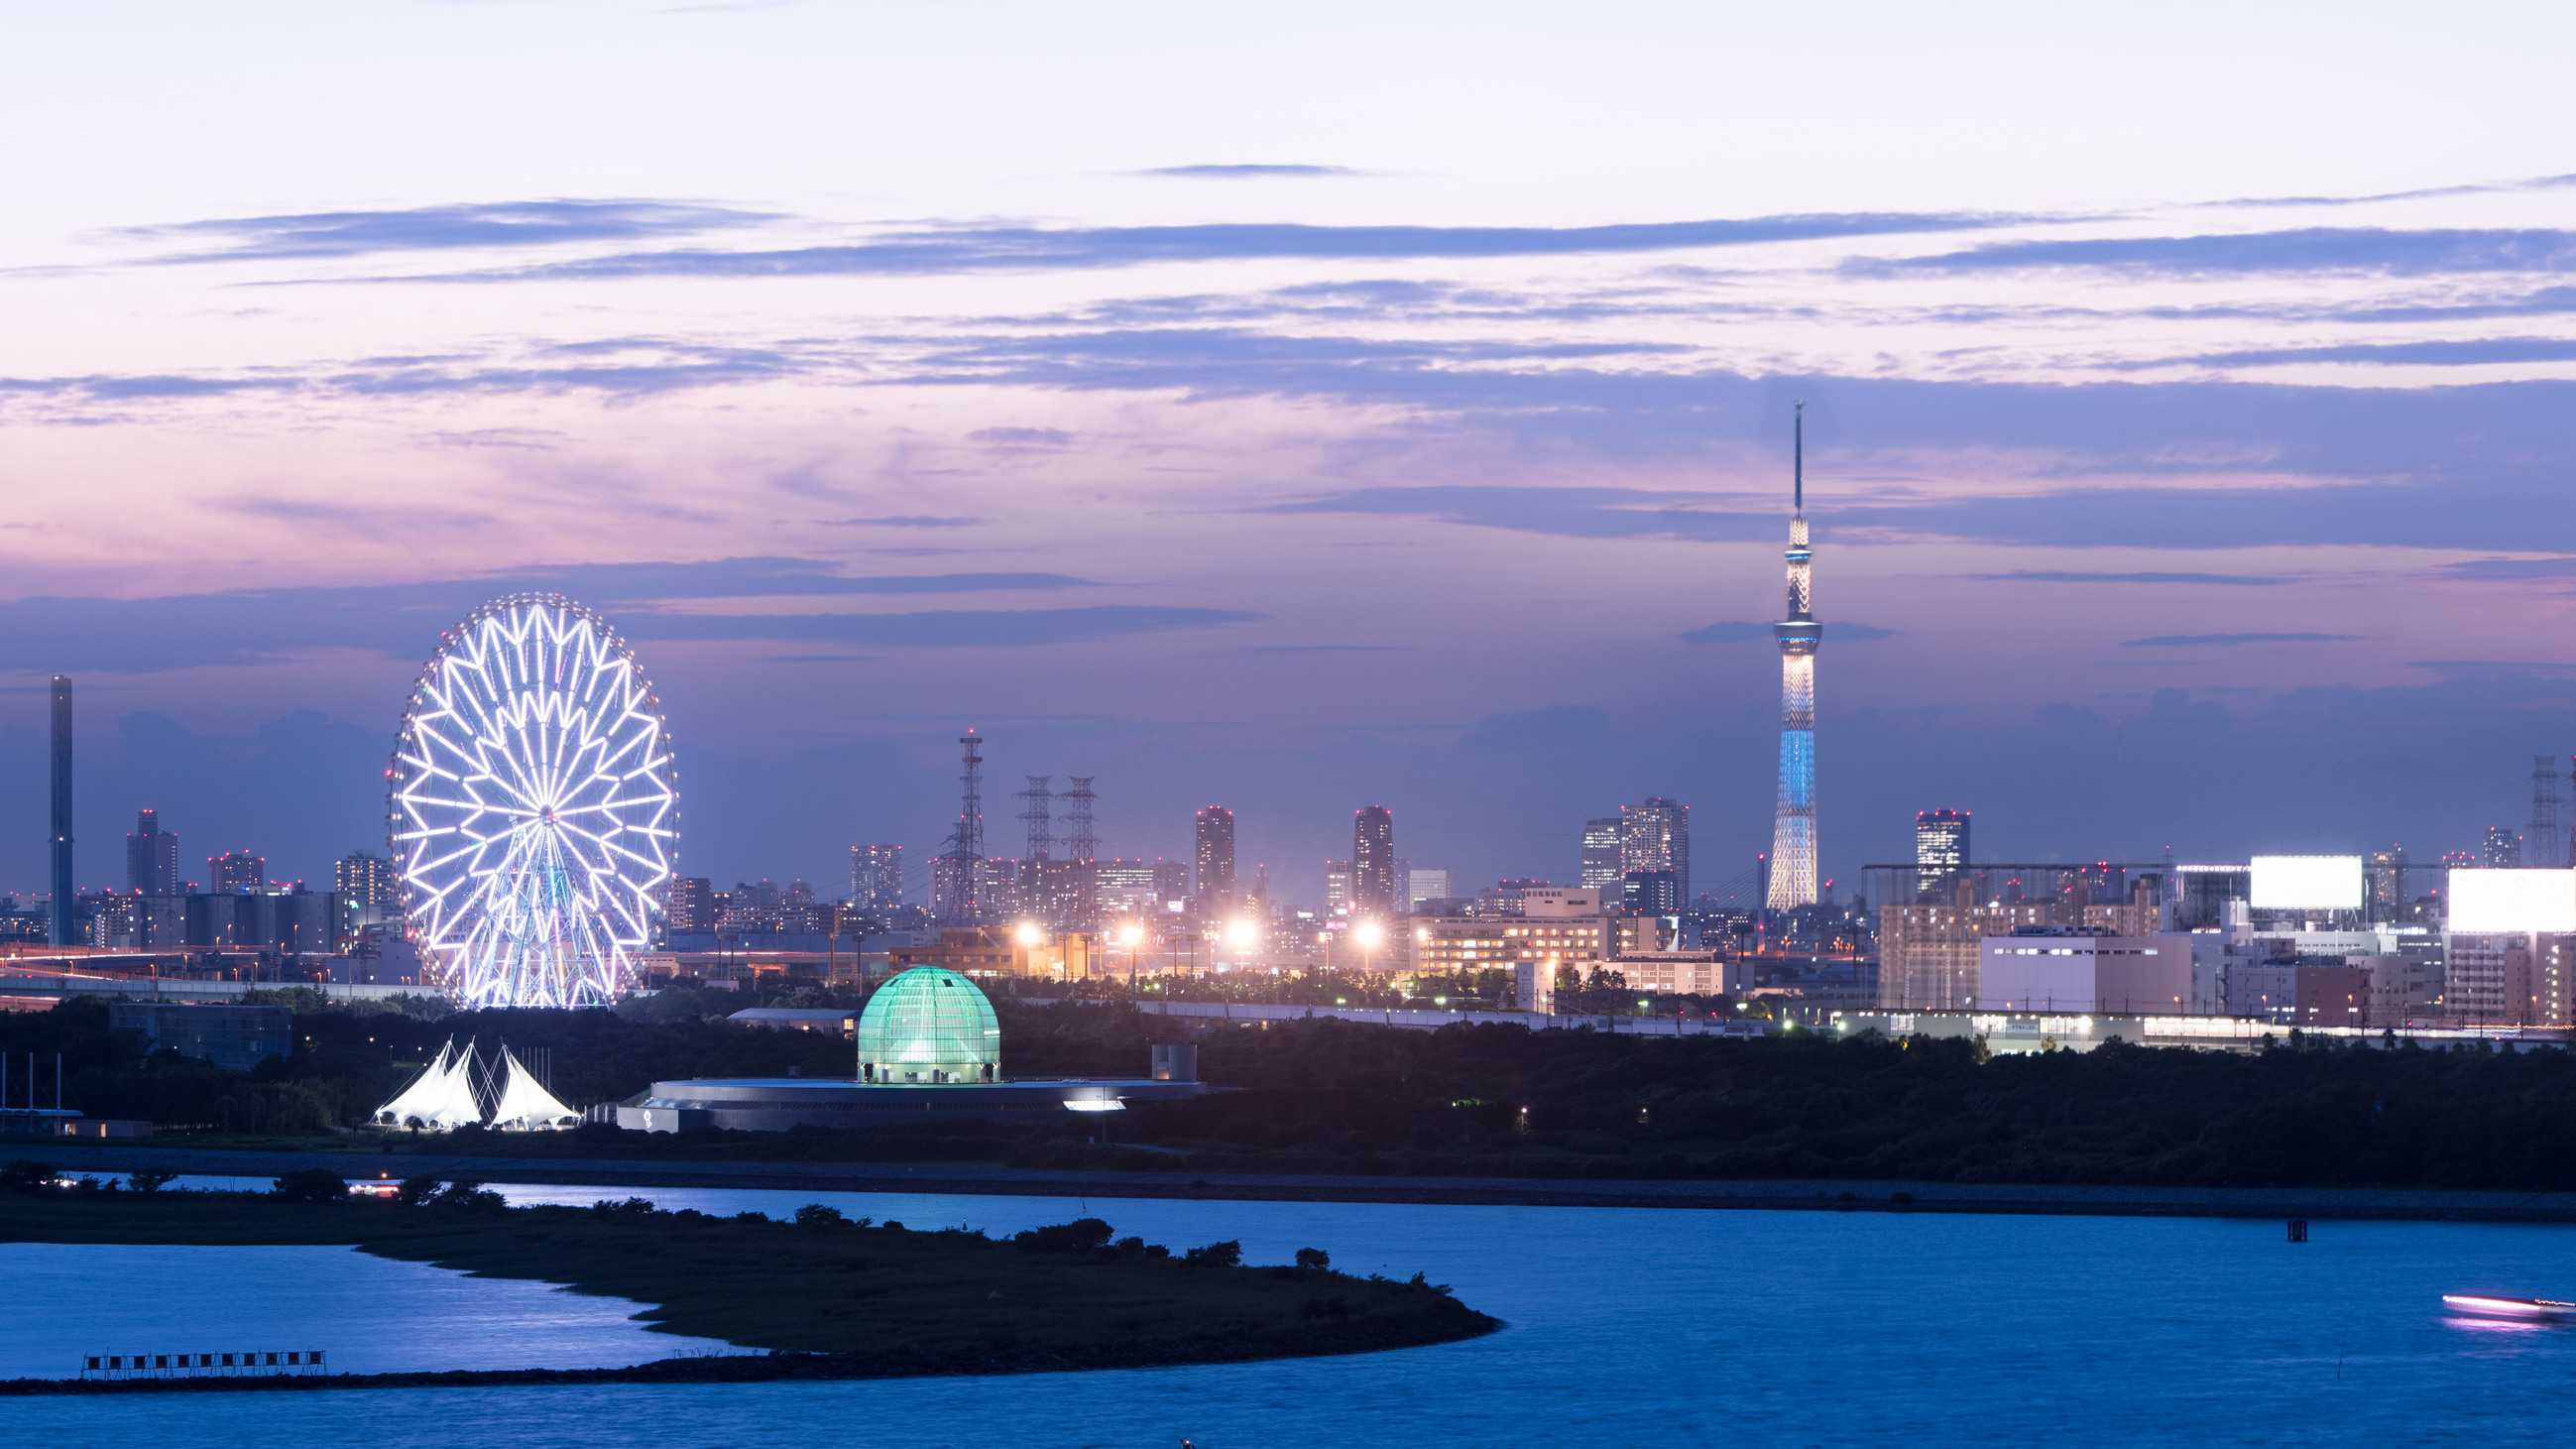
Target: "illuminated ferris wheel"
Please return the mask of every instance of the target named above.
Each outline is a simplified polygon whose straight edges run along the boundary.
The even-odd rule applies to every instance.
[[[450,632],[415,684],[388,775],[390,845],[403,877],[409,922],[436,984],[463,1006],[573,1007],[608,1003],[634,984],[633,953],[649,944],[676,855],[677,793],[671,745],[657,701],[624,642],[599,616],[558,595],[514,595],[482,606]]]

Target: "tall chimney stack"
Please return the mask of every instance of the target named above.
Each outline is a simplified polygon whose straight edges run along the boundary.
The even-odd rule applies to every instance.
[[[52,677],[52,720],[51,791],[52,823],[50,944],[73,945],[77,922],[73,864],[72,785],[72,682],[69,676]]]

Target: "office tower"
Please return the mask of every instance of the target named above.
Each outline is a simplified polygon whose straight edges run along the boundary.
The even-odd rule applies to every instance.
[[[2524,862],[2528,867],[2547,868],[2568,864],[2560,856],[2560,839],[2557,820],[2557,807],[2563,802],[2559,792],[2560,773],[2554,755],[2534,755],[2533,800],[2530,828],[2525,838]]]
[[[1623,821],[1616,817],[1588,819],[1583,828],[1578,881],[1579,887],[1615,891],[1624,869],[1622,862]]]
[[[1689,898],[1689,808],[1665,797],[1653,797],[1640,806],[1621,806],[1621,840],[1618,879],[1637,872],[1669,872],[1682,901]],[[1611,894],[1617,894],[1617,882],[1614,878]]]
[[[1683,907],[1677,874],[1671,870],[1651,869],[1623,873],[1618,901],[1620,910],[1631,915],[1678,915]]]
[[[393,861],[373,852],[360,851],[341,858],[334,866],[334,889],[345,905],[359,910],[392,911],[400,906],[401,882]]]
[[[1369,806],[1355,812],[1352,899],[1354,913],[1383,914],[1396,910],[1399,888],[1391,811],[1381,806]]]
[[[2393,844],[2388,849],[2373,853],[2365,859],[2370,919],[2375,922],[2403,921],[2411,904],[2408,888],[2408,857],[2403,845]]]
[[[981,738],[971,729],[958,741],[962,748],[961,811],[948,840],[948,849],[933,861],[931,912],[940,925],[979,925],[987,913],[983,892],[984,835],[980,799]]]
[[[1786,564],[1788,618],[1773,626],[1783,662],[1783,695],[1777,802],[1766,905],[1773,910],[1788,910],[1816,903],[1819,897],[1819,855],[1815,801],[1815,662],[1823,627],[1813,618],[1808,524],[1803,516],[1803,403],[1794,414],[1793,510]]]
[[[852,847],[852,870],[851,903],[859,908],[880,911],[891,910],[903,905],[903,848],[900,844],[883,843]]]
[[[1231,810],[1212,805],[1197,812],[1195,826],[1196,895],[1202,912],[1219,913],[1235,894],[1235,821]]]
[[[1328,915],[1344,913],[1351,905],[1354,891],[1353,862],[1334,860],[1326,863],[1326,910]]]
[[[1407,903],[1416,904],[1424,901],[1449,899],[1453,897],[1452,874],[1448,869],[1414,867],[1408,872]]]
[[[2480,854],[2482,867],[2491,869],[2518,868],[2523,864],[2523,841],[2510,827],[2492,826],[2485,831]]]
[[[1940,891],[1970,863],[1970,817],[1968,812],[1947,808],[1918,812],[1915,824],[1917,889],[1925,893]]]
[[[1151,867],[1153,899],[1167,910],[1171,908],[1171,903],[1185,900],[1190,893],[1191,868],[1189,863],[1157,860]]]
[[[67,676],[51,677],[51,894],[49,916],[49,944],[74,946],[77,923],[73,864],[72,739],[72,680]]]
[[[160,830],[155,809],[139,810],[136,830],[127,837],[127,888],[130,892],[159,896],[180,894],[181,886],[177,864],[177,836]]]

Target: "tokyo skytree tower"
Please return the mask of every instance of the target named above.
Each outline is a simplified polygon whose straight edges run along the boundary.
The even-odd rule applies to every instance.
[[[1773,626],[1783,662],[1783,701],[1778,794],[1766,907],[1782,911],[1814,904],[1819,900],[1819,861],[1815,799],[1815,662],[1823,627],[1812,616],[1810,529],[1803,515],[1803,405],[1799,403],[1794,414],[1793,512],[1786,561],[1787,618]]]

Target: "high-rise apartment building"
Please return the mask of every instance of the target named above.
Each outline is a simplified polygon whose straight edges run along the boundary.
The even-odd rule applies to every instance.
[[[244,851],[232,851],[209,859],[209,892],[216,894],[258,893],[266,888],[266,859]]]
[[[2511,827],[2491,826],[2485,830],[2480,853],[2482,867],[2490,869],[2520,868],[2523,860],[2522,839]]]
[[[1407,889],[1408,905],[1430,900],[1451,899],[1453,892],[1451,871],[1413,866],[1407,873]]]
[[[1391,811],[1381,806],[1368,806],[1356,812],[1354,832],[1352,903],[1355,914],[1386,914],[1397,910],[1399,887]]]
[[[709,878],[674,878],[666,887],[665,928],[672,933],[710,932],[716,929],[719,913]]]
[[[891,910],[903,905],[903,848],[900,844],[885,843],[851,848],[851,904],[862,909],[880,911]]]
[[[181,888],[177,860],[177,836],[160,830],[155,809],[139,810],[136,831],[127,837],[127,879],[129,891],[146,895],[164,896],[180,894]]]
[[[374,852],[360,850],[340,859],[334,865],[334,890],[346,906],[359,910],[388,911],[400,906],[401,880],[394,862]]]
[[[1196,893],[1202,913],[1220,913],[1236,894],[1236,853],[1235,822],[1232,810],[1211,805],[1197,812],[1195,841]]]
[[[1678,901],[1689,900],[1689,808],[1665,797],[1653,797],[1640,806],[1621,806],[1620,879],[1635,873],[1670,872]]]
[[[1766,896],[1768,909],[1787,911],[1817,903],[1821,894],[1816,808],[1815,665],[1823,628],[1812,614],[1810,535],[1803,513],[1803,404],[1797,405],[1793,469],[1793,514],[1786,560],[1787,617],[1772,627],[1783,663],[1783,696],[1775,829]]]
[[[2011,936],[2020,928],[2049,924],[2049,907],[2044,901],[1978,902],[1967,879],[1955,881],[1950,897],[1909,904],[1889,904],[1881,907],[1879,1006],[1897,1010],[1965,1010],[1980,1005],[1981,942],[1986,938]]]
[[[1583,826],[1578,883],[1580,887],[1615,893],[1625,868],[1622,859],[1624,823],[1619,816],[1590,819]]]
[[[1325,886],[1327,914],[1342,914],[1352,906],[1354,896],[1354,880],[1353,863],[1344,859],[1326,862],[1326,881]]]
[[[1918,890],[1926,894],[1943,890],[1970,862],[1970,817],[1968,812],[1947,808],[1918,812],[1915,823],[1915,846]]]

